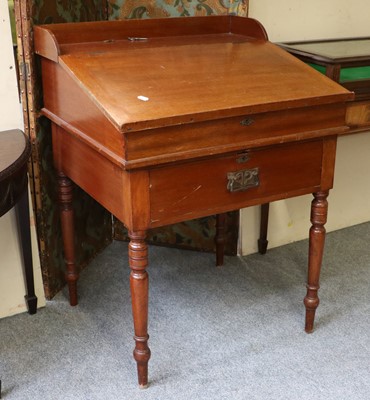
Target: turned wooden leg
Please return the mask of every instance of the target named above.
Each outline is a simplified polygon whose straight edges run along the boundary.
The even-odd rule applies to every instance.
[[[73,195],[73,184],[68,177],[61,172],[58,172],[58,199],[60,207],[61,222],[66,268],[66,279],[69,290],[69,297],[70,305],[73,306],[77,305],[78,301],[77,294],[77,281],[79,277],[75,264],[74,239],[74,221],[72,201]]]
[[[328,191],[324,191],[322,192],[313,193],[314,199],[311,208],[311,221],[312,225],[310,229],[309,238],[309,251],[308,270],[307,293],[304,302],[306,309],[305,331],[309,333],[313,331],[315,312],[319,304],[318,292],[319,286],[319,280],[323,254],[326,230],[325,230],[324,225],[327,219],[328,203],[327,201]]]
[[[217,214],[216,217],[216,234],[215,238],[216,250],[216,266],[222,266],[224,263],[224,259],[225,239],[226,217],[226,213],[221,213],[223,214]]]
[[[269,203],[266,203],[261,205],[260,212],[260,236],[258,240],[258,250],[260,254],[265,254],[267,250],[268,243],[267,236],[268,225],[269,211]]]
[[[147,343],[149,338],[147,330],[148,322],[148,288],[149,284],[148,275],[146,271],[148,264],[148,252],[147,245],[145,241],[146,231],[137,231],[135,232],[129,232],[130,243],[129,244],[129,263],[131,270],[130,279],[130,283],[135,336],[134,337],[135,341],[134,358],[137,362],[138,380],[140,388],[146,388],[148,384],[148,362],[150,358],[150,350]]]

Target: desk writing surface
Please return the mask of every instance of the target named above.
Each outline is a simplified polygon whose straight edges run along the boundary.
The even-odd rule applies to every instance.
[[[247,113],[250,108],[269,109],[287,108],[294,101],[309,101],[313,104],[319,104],[326,101],[330,103],[330,96],[338,94],[338,86],[329,82],[324,87],[318,84],[319,80],[327,81],[325,77],[308,74],[308,69],[303,65],[294,63],[289,55],[267,42],[247,40],[234,42],[231,34],[229,44],[221,41],[211,44],[183,44],[179,38],[179,45],[159,46],[141,46],[141,43],[134,43],[120,51],[86,52],[61,56],[61,63],[96,101],[120,129],[127,130],[130,126],[140,130],[140,124],[150,120],[150,127],[168,125],[168,120],[185,123],[205,118],[210,119],[223,110],[230,115],[237,113]]]

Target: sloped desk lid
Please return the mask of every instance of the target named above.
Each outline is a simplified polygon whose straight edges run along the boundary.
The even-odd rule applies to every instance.
[[[268,41],[263,28],[259,23],[248,18],[225,16],[217,17],[178,18],[141,21],[121,21],[52,25],[35,27],[36,52],[42,56],[58,63],[103,112],[110,121],[122,132],[203,121],[246,114],[340,102],[353,98],[353,94]]]

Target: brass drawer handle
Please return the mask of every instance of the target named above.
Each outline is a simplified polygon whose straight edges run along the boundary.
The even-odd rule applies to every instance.
[[[237,192],[244,191],[250,188],[259,186],[259,175],[258,177],[259,169],[257,168],[253,168],[251,169],[243,170],[232,172],[227,173],[227,180],[228,178],[227,189],[231,192]]]
[[[241,119],[240,124],[243,126],[249,126],[253,124],[254,122],[255,121],[251,118],[246,118],[242,120]]]

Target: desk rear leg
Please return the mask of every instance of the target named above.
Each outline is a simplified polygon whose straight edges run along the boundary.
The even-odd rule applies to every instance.
[[[258,240],[258,250],[261,255],[266,254],[268,245],[267,234],[268,229],[269,209],[269,203],[266,203],[261,205],[260,212],[260,236]]]
[[[131,231],[129,234],[130,241],[129,246],[129,263],[131,271],[130,276],[130,284],[135,335],[135,348],[133,354],[137,363],[138,379],[140,388],[146,388],[148,384],[148,363],[151,354],[147,343],[149,338],[148,331],[148,293],[149,285],[148,274],[146,270],[148,263],[148,248],[145,240],[146,236],[146,231]]]
[[[225,243],[226,217],[227,217],[226,213],[221,213],[223,214],[217,214],[216,217],[216,233],[215,237],[216,251],[216,266],[222,266],[224,263],[224,255]]]
[[[327,220],[328,203],[327,201],[328,191],[313,193],[314,198],[311,207],[311,221],[312,225],[310,229],[309,238],[308,280],[307,281],[307,293],[304,299],[304,303],[306,308],[305,332],[310,333],[313,331],[315,312],[319,304],[318,292],[319,288],[319,280],[323,255],[326,231],[324,227]]]
[[[58,199],[60,208],[60,212],[64,252],[66,267],[66,280],[68,285],[70,306],[74,306],[78,304],[77,289],[77,282],[79,275],[76,268],[75,261],[74,238],[74,216],[72,203],[73,197],[73,184],[69,178],[65,176],[63,172],[59,171],[57,176],[58,184]]]

